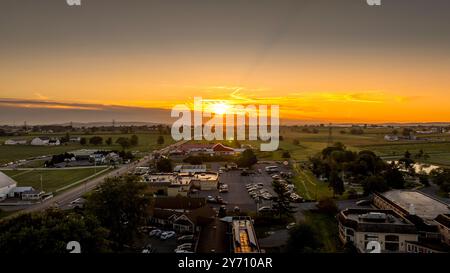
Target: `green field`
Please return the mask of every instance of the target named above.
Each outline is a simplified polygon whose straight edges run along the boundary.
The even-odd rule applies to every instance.
[[[90,176],[96,174],[107,167],[99,167],[95,168],[88,168],[66,169],[37,170],[11,170],[1,171],[18,182],[18,186],[31,186],[36,189],[41,189],[41,184],[40,180],[42,174],[42,180],[43,190],[47,192],[55,192],[56,190]]]
[[[319,237],[322,244],[322,248],[321,251],[327,253],[334,253],[338,252],[342,250],[342,245],[339,240],[338,233],[338,227],[336,219],[334,216],[327,215],[323,214],[313,211],[306,211],[305,214],[305,222],[309,224],[317,233]]]
[[[416,142],[414,143],[405,143],[399,144],[395,143],[387,145],[374,145],[362,146],[362,148],[371,150],[375,152],[379,155],[391,159],[396,159],[400,157],[408,150],[413,156],[421,150],[425,153],[429,155],[429,159],[416,159],[416,161],[433,164],[439,165],[450,166],[450,142],[439,142],[431,143],[433,142],[426,143]]]
[[[0,164],[4,164],[12,161],[45,155],[50,155],[73,151],[80,149],[120,150],[123,148],[114,142],[120,137],[126,137],[130,138],[133,134],[123,134],[97,133],[99,134],[82,135],[72,134],[72,138],[77,136],[89,138],[95,136],[101,136],[104,141],[109,137],[113,139],[113,144],[109,146],[104,144],[99,146],[89,145],[83,145],[72,143],[66,145],[54,146],[42,146],[20,145],[0,145]],[[160,134],[152,133],[136,133],[139,139],[139,143],[138,146],[132,147],[128,150],[133,151],[148,152],[165,146],[174,142],[170,135],[164,135],[165,142],[162,146],[157,144],[157,139]],[[40,135],[29,135],[25,137],[0,137],[0,143],[2,143],[8,139],[12,139],[16,138],[21,139],[31,139]],[[46,134],[46,136],[55,137],[61,137],[65,134]]]
[[[293,164],[293,168],[295,175],[293,182],[296,188],[297,193],[304,198],[308,200],[319,200],[326,197],[333,197],[333,191],[328,187],[328,183],[318,180],[311,172],[300,167],[298,163]]]
[[[431,139],[427,141],[404,141],[390,142],[384,140],[384,136],[393,130],[389,128],[372,128],[364,129],[364,134],[360,135],[345,134],[341,134],[340,131],[344,130],[348,131],[348,128],[340,128],[336,127],[332,129],[331,143],[340,142],[347,146],[351,150],[358,151],[367,149],[375,152],[379,155],[388,159],[395,159],[403,155],[408,149],[412,154],[416,153],[421,149],[431,157],[427,160],[419,159],[417,161],[439,165],[450,166],[450,135],[425,135],[419,137],[425,137]],[[319,132],[316,134],[302,132],[300,128],[292,127],[284,127],[280,129],[280,134],[283,138],[279,146],[279,150],[272,152],[257,152],[258,158],[265,160],[286,160],[282,157],[283,151],[288,151],[293,159],[299,161],[307,161],[309,157],[315,155],[328,145],[329,136],[329,132],[327,128],[318,128]],[[257,150],[259,150],[260,141],[240,141],[244,144],[249,144]],[[293,144],[294,139],[299,141],[298,145]]]

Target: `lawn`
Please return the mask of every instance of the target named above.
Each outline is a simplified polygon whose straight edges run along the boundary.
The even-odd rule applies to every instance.
[[[420,162],[433,164],[446,166],[450,166],[450,142],[432,142],[424,143],[420,142],[408,143],[393,143],[391,144],[362,146],[361,148],[372,150],[381,156],[390,159],[396,159],[400,157],[408,150],[413,156],[419,152],[419,150],[423,150],[423,152],[429,155],[429,159],[414,159]]]
[[[338,231],[338,226],[336,218],[332,215],[328,215],[316,212],[317,211],[306,211],[305,214],[305,222],[309,224],[317,233],[322,244],[322,252],[330,253],[334,253],[338,252],[342,250],[342,245],[339,240]]]
[[[96,174],[107,167],[98,167],[96,168],[89,168],[69,169],[31,170],[8,170],[3,172],[18,182],[18,186],[31,186],[36,189],[41,189],[41,184],[40,180],[42,174],[42,180],[43,190],[47,192],[55,192],[56,190],[90,176]]]
[[[10,215],[15,212],[11,211],[5,211],[0,209],[0,219],[1,219]]]
[[[66,145],[54,146],[42,146],[20,145],[0,145],[0,164],[4,164],[13,161],[45,155],[50,155],[73,151],[80,149],[120,150],[123,148],[114,142],[120,137],[126,137],[130,138],[133,134],[123,134],[97,133],[99,134],[81,135],[70,135],[73,137],[77,136],[84,137],[88,139],[94,136],[101,136],[105,142],[107,138],[111,137],[113,141],[113,145],[107,145],[105,144],[97,146],[89,145],[83,145],[72,143]],[[139,139],[139,145],[132,147],[128,150],[134,151],[147,152],[164,147],[165,146],[174,142],[170,135],[163,135],[166,142],[162,145],[157,145],[157,139],[160,134],[152,133],[136,133]],[[14,137],[1,137],[0,143],[7,139],[14,139]],[[61,134],[53,134],[47,136],[56,137],[61,137],[65,135]],[[39,135],[31,135],[33,136],[19,137],[15,138],[24,138],[31,139]]]
[[[298,194],[308,200],[318,200],[327,197],[333,197],[333,192],[328,186],[328,182],[323,182],[319,180],[308,170],[303,169],[297,162],[293,166],[295,176],[293,182],[296,188]]]
[[[413,155],[421,149],[430,156],[427,160],[421,159],[416,161],[433,164],[446,166],[450,166],[450,142],[440,135],[436,136],[432,135],[420,136],[429,138],[429,141],[409,141],[405,140],[396,142],[387,142],[384,138],[385,134],[389,134],[392,129],[386,128],[372,128],[364,129],[364,134],[360,135],[345,134],[341,134],[340,131],[349,129],[335,127],[332,131],[331,143],[340,142],[353,151],[370,150],[387,159],[396,159],[403,155],[405,151],[409,150]],[[280,140],[279,150],[271,152],[257,152],[258,158],[265,160],[286,160],[282,157],[283,151],[288,151],[292,159],[303,162],[307,161],[309,157],[318,153],[328,145],[329,133],[327,128],[320,128],[317,134],[302,132],[300,128],[292,127],[284,127],[280,129],[280,136],[284,137]],[[250,144],[259,151],[260,141],[241,141],[241,143]],[[293,144],[293,140],[299,140],[299,145]]]

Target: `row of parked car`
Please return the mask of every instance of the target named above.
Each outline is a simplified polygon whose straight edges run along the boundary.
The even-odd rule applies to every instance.
[[[285,195],[287,195],[291,202],[297,202],[295,203],[302,202],[305,200],[302,197],[295,192],[295,187],[294,185],[289,183],[285,180],[283,180],[281,176],[277,174],[271,176],[274,181],[276,181],[282,185],[283,186]]]
[[[264,188],[264,184],[262,183],[253,184],[255,183],[248,183],[250,184],[246,184],[246,188],[249,194],[253,199],[260,198],[267,200],[271,200],[273,197],[271,193],[266,189]]]
[[[195,238],[193,234],[189,234],[191,235],[182,235],[177,238],[177,242],[178,246],[175,248],[174,252],[177,253],[193,253],[194,241]],[[154,237],[161,238],[159,239],[165,240],[171,238],[172,238],[177,234],[173,231],[163,231],[159,229],[153,229],[153,230],[149,232],[149,236]],[[142,249],[142,253],[152,253],[156,252],[155,248],[150,244],[148,244]]]
[[[212,197],[214,196],[207,196],[207,202],[215,204],[226,204],[229,202],[225,201],[221,196]]]
[[[177,242],[179,245],[175,248],[174,252],[177,253],[193,253],[194,243],[194,235],[184,235],[177,238]]]
[[[149,236],[154,237],[156,237],[162,240],[166,240],[171,238],[175,236],[177,234],[173,231],[163,231],[159,229],[155,229],[149,232]]]

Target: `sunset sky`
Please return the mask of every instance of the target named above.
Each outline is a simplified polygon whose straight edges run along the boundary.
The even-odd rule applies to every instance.
[[[192,103],[195,95],[229,104],[279,104],[282,119],[298,122],[371,123],[394,122],[450,122],[450,0],[382,0],[382,7],[369,7],[364,0],[279,0],[275,1],[255,0],[163,0],[159,1],[117,0],[82,0],[82,7],[68,7],[64,0],[1,0],[0,5],[0,124],[23,123],[83,122],[116,120],[158,122],[170,120],[168,109],[179,103]]]

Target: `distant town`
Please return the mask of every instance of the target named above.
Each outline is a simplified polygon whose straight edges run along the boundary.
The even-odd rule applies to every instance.
[[[84,127],[70,125],[0,126],[0,253],[33,252],[67,253],[66,245],[70,240],[79,242],[83,252],[160,253],[366,253],[378,250],[383,253],[449,253],[450,247],[450,127],[446,125],[349,125],[315,124],[280,127],[280,149],[272,152],[262,152],[257,149],[261,141],[172,141],[168,125],[120,125],[113,122],[108,125]],[[72,234],[65,231],[63,218],[68,220],[75,230],[82,226],[85,232]],[[35,226],[32,233],[25,232],[29,225]]]

